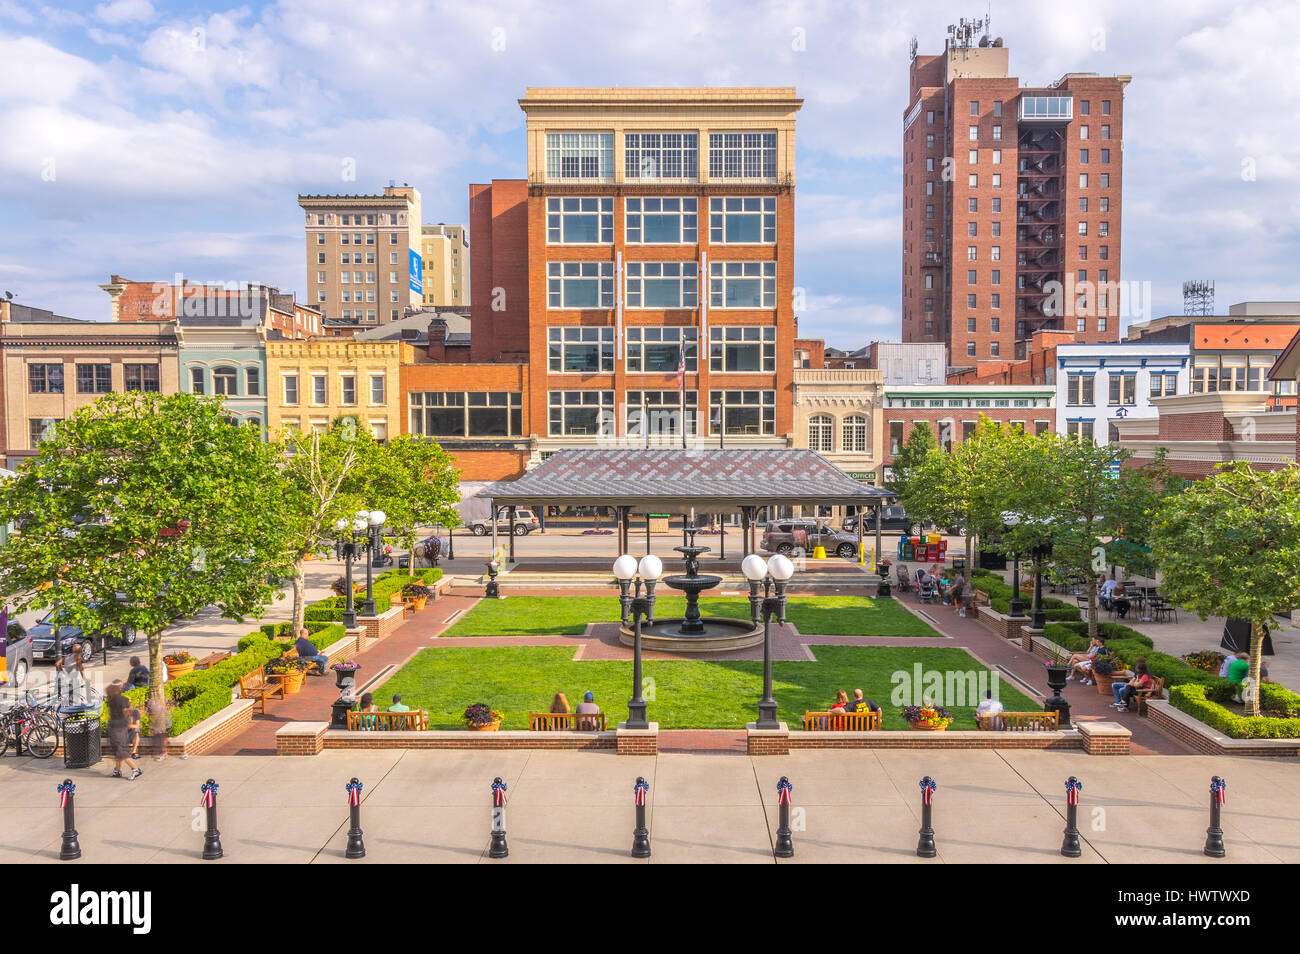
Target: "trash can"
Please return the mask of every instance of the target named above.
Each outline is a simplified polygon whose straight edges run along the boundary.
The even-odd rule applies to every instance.
[[[87,768],[97,764],[101,759],[102,753],[99,718],[80,715],[64,721],[63,728],[64,761],[67,768]]]
[[[965,557],[954,556],[952,560],[952,565],[954,573],[964,572],[966,567]]]

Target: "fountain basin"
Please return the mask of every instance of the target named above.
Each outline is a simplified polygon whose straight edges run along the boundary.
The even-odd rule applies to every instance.
[[[731,651],[761,645],[763,641],[763,626],[746,620],[711,617],[699,618],[704,632],[695,633],[683,629],[689,622],[686,617],[665,617],[642,623],[642,649],[676,653],[702,653]],[[634,644],[633,627],[624,626],[620,630],[619,641],[630,648]]]

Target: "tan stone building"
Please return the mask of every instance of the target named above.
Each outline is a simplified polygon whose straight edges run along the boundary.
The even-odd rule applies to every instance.
[[[401,341],[357,341],[350,338],[329,337],[304,341],[266,341],[267,379],[267,425],[274,437],[292,429],[303,433],[326,430],[337,418],[352,414],[380,441],[403,431],[400,398],[400,366],[416,361],[412,346]]]
[[[423,301],[425,306],[453,308],[467,308],[470,302],[469,269],[469,245],[464,226],[440,223],[422,225],[423,285]]]
[[[107,393],[133,391],[173,394],[178,391],[178,343],[174,321],[95,322],[55,315],[49,311],[0,300],[0,348],[2,352],[5,399],[4,426],[5,459],[9,467],[17,467],[24,458],[32,456],[45,430]]]
[[[320,310],[327,323],[370,327],[401,318],[406,308],[419,308],[423,303],[423,275],[420,192],[411,185],[388,186],[381,195],[299,195],[298,202],[305,214],[306,291],[307,302]]]
[[[882,371],[873,369],[795,368],[793,372],[793,409],[794,447],[813,450],[853,478],[874,485],[880,485],[883,460],[883,431],[881,410],[883,385]],[[824,507],[815,515],[839,518],[850,514],[836,512],[841,508]]]

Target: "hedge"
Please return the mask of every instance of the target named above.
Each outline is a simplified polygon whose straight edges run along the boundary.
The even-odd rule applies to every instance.
[[[1228,685],[1226,687],[1189,684],[1172,687],[1169,694],[1170,703],[1179,710],[1234,739],[1283,739],[1300,738],[1300,697],[1282,687],[1262,682],[1259,687],[1261,707],[1278,715],[1252,717],[1239,715],[1226,708],[1222,703],[1231,698],[1237,687],[1226,680],[1218,680]]]
[[[1107,650],[1130,665],[1140,657],[1145,659],[1152,677],[1164,679],[1166,687],[1191,684],[1219,687],[1235,687],[1229,680],[1221,678],[1216,674],[1195,668],[1182,659],[1153,649],[1152,639],[1122,624],[1098,622],[1098,631],[1105,641]],[[1086,651],[1089,643],[1086,623],[1081,622],[1049,624],[1044,630],[1045,638],[1073,652]]]
[[[345,631],[341,623],[332,623],[321,621],[312,621],[304,623],[309,632],[308,640],[319,650],[323,650],[344,637]],[[258,632],[241,638],[236,648],[242,652],[259,637],[286,640],[290,637],[292,623],[263,624]],[[285,643],[281,641],[281,648],[285,649]]]
[[[1015,592],[1011,586],[990,571],[981,568],[971,572],[972,585],[989,596],[989,605],[996,612],[1006,615],[1010,613],[1010,600]],[[1044,597],[1042,603],[1046,620],[1050,622],[1067,621],[1076,621],[1081,619],[1081,612],[1077,606],[1072,606],[1059,599]]]

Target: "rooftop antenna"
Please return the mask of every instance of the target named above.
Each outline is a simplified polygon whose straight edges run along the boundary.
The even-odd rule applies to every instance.
[[[918,52],[918,39],[914,34],[909,43],[909,48],[910,60],[915,60]]]
[[[1196,280],[1183,282],[1184,316],[1208,317],[1214,314],[1215,284],[1213,280]]]

